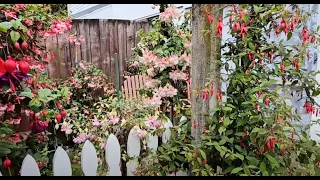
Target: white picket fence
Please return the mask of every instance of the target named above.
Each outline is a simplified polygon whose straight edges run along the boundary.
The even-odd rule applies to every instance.
[[[105,160],[109,167],[108,176],[121,176],[121,172],[120,168],[121,164],[121,154],[120,145],[115,135],[111,134],[108,138],[106,145],[105,152]],[[92,143],[88,139],[84,145],[81,154],[81,167],[83,172],[85,176],[97,176],[98,160],[96,150]],[[55,152],[53,159],[53,176],[72,176],[72,172],[71,163],[68,155],[66,151],[62,148],[58,147]],[[134,158],[127,163],[127,176],[133,176],[133,173],[138,164],[137,158],[140,154],[141,146],[140,138],[136,136],[133,128],[129,134],[128,138],[127,147],[127,154],[130,158]],[[24,159],[22,163],[21,172],[20,171],[21,176],[40,176],[40,171],[37,164],[35,160],[31,155],[27,155]],[[148,138],[147,146],[154,151],[157,151],[158,145],[158,136],[152,136],[151,134],[147,134]],[[165,125],[166,130],[162,135],[162,143],[168,143],[171,135],[171,130],[169,129],[173,126],[170,120]],[[189,175],[185,172],[179,171],[175,175],[178,176],[185,176]],[[166,176],[175,176],[173,174],[169,174]],[[0,176],[2,176],[1,171]]]

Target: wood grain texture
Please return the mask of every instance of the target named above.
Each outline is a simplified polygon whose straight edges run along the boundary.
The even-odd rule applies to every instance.
[[[75,33],[79,36],[82,36],[85,40],[80,46],[76,46],[72,43],[71,43],[66,39],[67,35],[63,35],[55,36],[46,40],[46,48],[55,55],[55,59],[50,62],[49,67],[49,74],[50,78],[65,79],[69,76],[71,69],[76,67],[75,61],[76,57],[76,50],[77,52],[77,58],[78,62],[82,60],[88,62],[95,64],[107,75],[109,76],[109,83],[115,83],[115,69],[114,54],[118,53],[119,57],[120,85],[122,85],[124,80],[123,74],[127,69],[127,65],[126,60],[129,59],[132,53],[132,48],[140,41],[136,36],[136,32],[143,28],[147,32],[151,26],[146,22],[139,22],[120,20],[99,20],[95,19],[91,20],[73,20],[71,33]]]

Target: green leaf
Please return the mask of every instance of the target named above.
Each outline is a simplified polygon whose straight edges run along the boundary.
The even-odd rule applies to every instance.
[[[13,25],[9,22],[1,22],[0,25],[0,31],[6,33],[7,33],[7,32],[12,26]]]
[[[287,35],[287,40],[290,40],[292,37],[292,32],[289,32]]]
[[[5,156],[11,153],[11,150],[8,148],[0,147],[0,156]]]
[[[255,49],[255,47],[253,43],[249,42],[249,48],[254,51]]]
[[[223,135],[220,141],[219,140],[219,145],[223,145],[228,141],[228,137],[224,136]]]
[[[226,129],[226,128],[222,126],[218,129],[218,131],[220,134],[220,135],[227,130]]]
[[[32,99],[34,96],[35,95],[31,92],[21,92],[19,96],[26,97],[28,97]]]
[[[13,43],[17,42],[20,38],[20,33],[15,31],[11,31],[10,34],[11,39]]]
[[[231,172],[231,174],[235,174],[241,171],[242,170],[244,169],[240,167],[236,167],[238,168],[234,168]]]
[[[224,106],[223,111],[232,111],[232,108],[230,107],[225,107]]]
[[[266,171],[266,164],[263,162],[261,162],[260,167],[260,171],[263,171],[261,172]]]
[[[260,12],[263,8],[261,7],[259,7],[255,5],[253,5],[254,9],[254,11],[256,14]]]
[[[43,89],[39,89],[38,91],[38,94],[39,98],[45,99],[49,96],[52,94],[50,93],[52,93],[50,89],[45,89],[47,88]]]
[[[233,135],[237,136],[246,136],[246,133],[242,132],[238,132]]]
[[[234,156],[238,158],[242,161],[244,160],[244,156],[240,154],[234,154]]]
[[[279,167],[279,166],[278,162],[273,158],[275,157],[270,156],[272,155],[266,154],[265,157],[267,157],[270,162],[272,166]]]
[[[261,129],[259,128],[254,128],[251,133],[255,133],[261,131]]]
[[[203,158],[204,159],[206,159],[206,155],[204,151],[200,149],[199,150],[199,151],[201,155]]]
[[[29,107],[30,106],[33,107],[31,106],[40,107],[41,105],[41,104],[38,98],[36,98],[32,99],[29,103]]]

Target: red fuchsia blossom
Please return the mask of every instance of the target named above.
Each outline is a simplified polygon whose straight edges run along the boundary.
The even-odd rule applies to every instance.
[[[310,34],[309,36],[309,32],[308,29],[304,28],[303,29],[301,35],[302,33],[302,42],[304,45],[306,41],[307,42],[309,38]]]
[[[240,10],[239,15],[240,20],[243,20],[243,10]]]
[[[244,34],[246,34],[247,36],[248,32],[247,28],[246,28],[244,23],[242,23],[240,31],[240,34],[242,38],[243,41],[244,39]]]
[[[27,5],[25,4],[15,4],[13,7],[14,10],[17,11],[22,10],[26,10],[25,6]]]
[[[212,23],[214,18],[213,19],[213,15],[212,17],[211,14],[207,11],[209,10],[205,10],[206,16],[207,14],[207,19],[209,23]]]
[[[17,17],[16,12],[13,12],[9,10],[1,10],[1,12],[5,14],[6,18],[9,20],[13,19],[17,19]]]
[[[202,94],[202,98],[205,100],[208,100],[209,96],[209,92],[208,91],[204,91]]]
[[[240,29],[240,23],[239,22],[235,22],[232,27],[232,30],[235,31],[239,31]]]
[[[216,33],[220,38],[222,35],[222,33],[223,25],[221,16],[218,20],[217,27],[216,26],[217,30],[217,33]]]

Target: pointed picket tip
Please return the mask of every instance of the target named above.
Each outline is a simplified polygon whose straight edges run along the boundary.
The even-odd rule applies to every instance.
[[[136,157],[140,155],[141,147],[141,145],[140,138],[136,136],[134,132],[135,132],[135,129],[131,129],[128,137],[127,146],[127,153],[129,157]]]
[[[56,176],[72,176],[72,172],[71,163],[68,155],[66,151],[60,147],[58,147],[55,152],[53,159],[53,175]]]
[[[87,140],[84,145],[81,154],[81,164],[82,170],[85,176],[97,176],[98,161],[97,156],[96,150],[95,148],[91,142]]]
[[[120,145],[118,140],[115,135],[111,134],[110,135],[108,138],[107,143],[105,150],[105,153],[106,161],[110,169],[116,168],[116,169],[120,168],[119,164],[121,159],[121,154]]]
[[[34,158],[28,154],[24,159],[22,163],[21,170],[21,176],[40,176],[40,172],[37,164]]]
[[[173,125],[171,121],[169,119],[164,125],[165,129],[166,129],[162,136],[162,142],[164,143],[168,143],[170,139],[171,135],[171,129],[169,128],[173,127]]]
[[[158,136],[154,136],[150,133],[148,133],[148,139],[147,146],[153,151],[157,151],[158,143]]]

